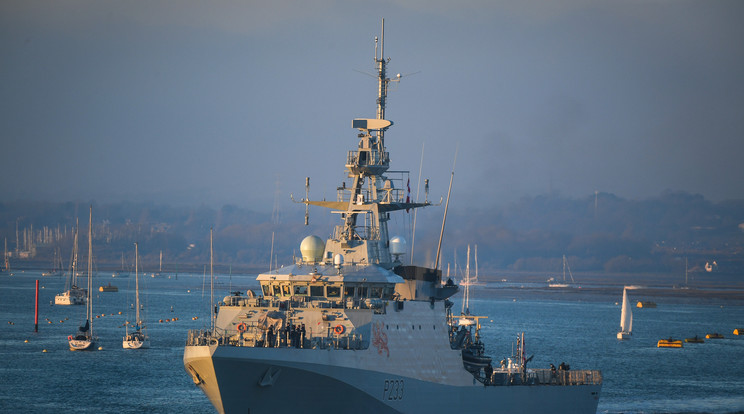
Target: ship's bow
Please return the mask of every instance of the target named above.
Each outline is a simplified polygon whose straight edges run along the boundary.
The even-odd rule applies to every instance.
[[[187,345],[185,348],[183,361],[185,370],[189,374],[196,385],[202,390],[219,413],[224,413],[224,410],[215,372],[212,357],[218,345],[208,345]]]

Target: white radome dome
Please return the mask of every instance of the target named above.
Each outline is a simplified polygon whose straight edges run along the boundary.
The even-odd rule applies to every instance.
[[[401,255],[405,253],[406,249],[406,241],[403,237],[395,236],[390,239],[389,244],[389,249],[391,254],[396,255]]]
[[[306,262],[318,262],[322,260],[325,247],[325,243],[321,238],[317,236],[311,235],[303,239],[300,246],[300,251],[302,256],[302,260]]]

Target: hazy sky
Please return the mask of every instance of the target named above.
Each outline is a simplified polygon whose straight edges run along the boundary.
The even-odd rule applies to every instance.
[[[334,197],[333,189],[343,181],[346,152],[358,144],[350,119],[375,116],[376,81],[358,71],[374,73],[374,39],[385,16],[385,54],[391,58],[389,72],[407,74],[389,95],[388,118],[396,122],[386,137],[394,170],[411,170],[414,190],[424,146],[423,176],[430,178],[433,200],[446,194],[455,149],[459,150],[453,195],[460,204],[488,205],[553,191],[568,196],[586,197],[597,190],[628,198],[647,198],[671,189],[699,193],[715,201],[744,196],[744,1],[723,1],[377,1],[52,1],[0,1],[0,200],[16,199],[117,201],[128,199],[177,204],[232,204],[271,211],[277,193],[280,206],[289,207],[289,193],[304,196],[304,176],[311,176],[311,198]]]

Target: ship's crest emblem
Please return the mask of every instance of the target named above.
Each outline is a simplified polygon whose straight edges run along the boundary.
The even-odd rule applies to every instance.
[[[383,322],[374,322],[372,328],[373,336],[372,345],[376,347],[378,351],[378,354],[382,355],[384,350],[386,352],[386,356],[389,357],[388,338],[385,332],[383,332]]]

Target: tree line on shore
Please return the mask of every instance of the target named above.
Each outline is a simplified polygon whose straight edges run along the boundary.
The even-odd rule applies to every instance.
[[[700,195],[681,192],[667,192],[657,197],[643,200],[628,200],[604,192],[584,198],[568,198],[555,194],[527,197],[506,205],[475,209],[451,207],[441,251],[441,268],[464,269],[467,246],[478,246],[478,265],[482,272],[504,269],[518,271],[559,272],[565,255],[572,270],[614,273],[662,272],[677,273],[686,262],[689,271],[714,271],[736,273],[744,272],[744,200],[712,202]],[[274,264],[286,264],[299,255],[299,244],[306,235],[314,234],[326,239],[339,217],[321,209],[312,212],[311,225],[303,226],[304,209],[294,208],[281,214],[258,212],[232,205],[215,208],[205,205],[194,207],[172,206],[153,203],[123,203],[14,201],[0,203],[0,243],[6,242],[12,263],[53,263],[58,256],[67,267],[72,249],[76,219],[80,217],[79,243],[87,243],[87,206],[92,203],[94,211],[93,233],[95,258],[99,266],[128,268],[133,262],[133,242],[139,242],[140,260],[151,268],[159,263],[161,251],[164,267],[192,267],[209,262],[209,231],[214,230],[215,263],[268,269],[272,251]],[[442,207],[429,207],[418,211],[415,238],[415,263],[433,267],[443,212]],[[390,221],[390,235],[402,235],[413,245],[413,213],[398,215]]]

